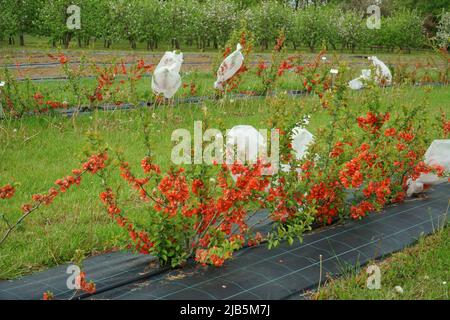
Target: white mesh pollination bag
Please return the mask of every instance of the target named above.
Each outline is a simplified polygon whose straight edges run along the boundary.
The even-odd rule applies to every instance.
[[[304,157],[307,151],[309,144],[311,144],[314,140],[314,136],[307,130],[301,127],[297,127],[293,129],[292,142],[292,147],[295,152],[296,156],[297,159],[300,160]]]
[[[225,58],[221,64],[217,72],[217,80],[214,84],[214,88],[222,91],[224,89],[223,86],[224,83],[235,75],[243,65],[244,57],[241,52],[242,48],[241,44],[238,44],[236,50]]]
[[[354,79],[348,83],[349,87],[353,90],[359,90],[363,89],[365,85],[365,81],[367,81],[371,79],[371,70],[369,69],[363,69],[361,72],[361,76],[357,77],[359,78]]]
[[[375,81],[379,84],[387,85],[391,85],[392,83],[392,76],[391,72],[384,62],[383,62],[376,57],[377,56],[373,56],[368,58],[373,64],[375,68]]]
[[[314,142],[314,136],[307,130],[301,127],[295,127],[292,131],[292,149],[294,150],[295,154],[297,160],[300,160],[306,155],[309,145]],[[281,170],[285,172],[289,172],[291,170],[291,166],[288,164],[281,164]],[[297,172],[300,173],[302,169],[297,169]]]
[[[237,125],[227,132],[226,141],[226,150],[225,152],[227,165],[231,165],[236,161],[239,163],[256,163],[258,159],[259,150],[264,150],[267,146],[266,141],[260,132],[252,126],[248,125]],[[233,179],[236,181],[239,175],[232,175]]]
[[[157,66],[153,74],[152,79],[152,89],[155,94],[163,94],[165,98],[169,99],[173,97],[181,85],[181,79],[180,72],[181,66],[183,62],[183,53],[174,51],[172,52],[166,52]]]
[[[450,140],[448,139],[446,140],[434,140],[429,148],[425,154],[425,158],[424,162],[428,165],[436,165],[440,166],[444,168],[445,172],[450,172]],[[408,179],[408,185],[407,196],[411,196],[414,194],[422,192],[424,189],[425,185],[436,185],[442,183],[448,180],[445,178],[441,178],[431,172],[430,174],[421,174],[417,180]]]

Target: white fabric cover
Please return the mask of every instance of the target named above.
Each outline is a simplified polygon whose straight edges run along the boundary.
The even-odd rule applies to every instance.
[[[226,155],[228,160],[231,155],[235,152],[238,159],[242,162],[247,162],[256,163],[258,159],[258,151],[260,147],[264,151],[266,147],[266,142],[264,138],[259,131],[252,126],[248,125],[239,125],[234,127],[227,132],[226,141]]]
[[[183,53],[171,52],[166,52],[157,66],[153,74],[152,81],[152,88],[155,94],[163,94],[165,98],[169,99],[173,97],[181,85],[181,77],[179,73],[183,62]]]
[[[295,157],[296,155],[297,160],[301,160],[306,154],[307,150],[309,146],[314,140],[314,136],[307,130],[301,127],[295,127],[292,132],[292,147],[295,152]],[[289,172],[291,170],[291,166],[288,164],[281,164],[281,170],[285,172]],[[301,173],[301,169],[298,168],[296,172]]]
[[[384,62],[383,62],[375,56],[374,56],[367,58],[372,62],[375,67],[375,81],[379,84],[380,84],[382,79],[384,79],[386,85],[391,85],[392,83],[392,76],[391,72]]]
[[[239,163],[243,163],[247,162],[252,163],[256,163],[258,159],[258,152],[259,148],[265,149],[267,145],[265,140],[259,131],[252,126],[248,125],[237,125],[227,132],[226,141],[226,150],[225,152],[227,164],[230,165],[236,161]],[[232,175],[233,180],[236,182],[239,175]]]
[[[304,157],[307,151],[308,147],[309,144],[313,142],[314,138],[312,134],[307,130],[303,128],[299,127],[297,127],[293,129],[292,140],[292,147],[296,154],[296,159],[300,160]]]
[[[364,89],[364,82],[370,80],[371,76],[371,70],[369,69],[364,69],[361,71],[361,75],[357,78],[353,80],[348,83],[349,87],[353,90],[361,90],[363,87]]]
[[[244,59],[244,57],[241,52],[242,48],[241,44],[238,44],[236,50],[225,58],[221,64],[217,72],[217,80],[214,84],[214,88],[219,90],[223,90],[223,83],[224,83],[235,75],[239,70],[242,66]]]
[[[424,162],[428,165],[438,165],[443,167],[446,172],[450,172],[450,140],[448,139],[446,140],[437,140],[433,141],[431,145],[425,154],[425,158]],[[442,183],[448,180],[445,178],[441,178],[434,174],[421,174],[417,180],[408,179],[408,185],[407,196],[412,196],[413,194],[422,192],[424,189],[424,185],[434,185]]]

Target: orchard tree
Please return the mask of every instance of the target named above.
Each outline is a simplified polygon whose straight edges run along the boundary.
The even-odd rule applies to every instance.
[[[339,38],[343,46],[348,49],[351,49],[352,53],[354,53],[357,46],[361,46],[363,44],[366,37],[366,32],[367,28],[364,20],[361,14],[354,10],[345,12],[341,12],[337,22]]]
[[[297,44],[300,43],[308,47],[313,53],[317,46],[321,44],[326,38],[325,34],[331,21],[328,21],[328,17],[320,7],[314,6],[309,6],[296,12],[293,21],[293,25],[290,34],[290,40]]]
[[[395,12],[392,16],[387,18],[385,24],[381,26],[385,29],[385,36],[383,40],[393,48],[397,47],[401,49],[406,49],[409,53],[412,48],[418,48],[424,45],[425,41],[424,32],[422,25],[423,20],[421,16],[414,10],[403,9]]]
[[[238,10],[237,6],[233,1],[213,0],[207,0],[201,3],[201,11],[199,17],[198,31],[199,39],[198,39],[200,47],[203,49],[211,42],[216,50],[220,46],[218,45],[224,46],[232,32],[237,27],[238,21]]]
[[[40,35],[49,37],[54,48],[58,42],[63,44],[65,48],[68,48],[75,31],[67,29],[67,8],[75,1],[67,0],[45,0],[42,5],[38,10],[38,17],[35,23],[37,30]]]
[[[252,7],[251,9],[249,18],[252,22],[248,24],[251,30],[254,34],[256,38],[260,43],[263,49],[268,49],[269,43],[274,42],[281,30],[288,31],[291,27],[293,13],[291,8],[285,5],[275,1],[264,1],[257,6]]]
[[[152,50],[157,49],[159,44],[165,37],[165,23],[166,21],[164,16],[165,12],[160,0],[140,0],[141,12],[141,38],[140,40],[145,42],[148,50]]]
[[[29,33],[33,33],[33,22],[36,18],[38,9],[42,4],[44,0],[0,0],[0,15],[1,19],[0,24],[3,30],[4,35],[9,36],[9,44],[14,44],[14,36],[19,36],[19,43],[21,46],[25,46],[25,34]]]
[[[165,33],[166,39],[170,41],[172,48],[181,49],[181,40],[190,40],[195,39],[199,24],[198,15],[200,11],[200,7],[197,1],[172,0],[163,2],[164,14],[165,20],[164,18],[163,26]]]
[[[438,26],[438,30],[436,35],[436,39],[438,43],[439,46],[443,48],[448,48],[450,45],[450,12],[446,12],[441,14],[440,21]]]
[[[110,7],[110,17],[116,28],[118,37],[124,40],[128,40],[132,49],[136,49],[138,40],[142,37],[143,26],[142,25],[142,8],[139,4],[139,2],[133,1],[117,0],[119,1],[114,1]]]

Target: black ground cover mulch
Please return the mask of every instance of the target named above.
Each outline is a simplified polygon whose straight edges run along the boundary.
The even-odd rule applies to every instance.
[[[270,250],[264,245],[244,249],[235,254],[235,258],[220,268],[203,267],[190,262],[181,269],[171,270],[157,268],[154,258],[147,256],[135,255],[125,252],[116,252],[90,258],[83,263],[88,280],[93,280],[97,286],[97,293],[91,296],[83,295],[76,298],[93,299],[186,299],[190,300],[201,299],[300,299],[305,291],[315,288],[329,276],[337,276],[345,270],[363,265],[391,254],[415,243],[421,236],[430,234],[446,223],[449,215],[450,183],[435,187],[429,191],[426,198],[415,198],[398,205],[390,207],[380,213],[374,213],[360,221],[351,221],[344,224],[323,228],[305,235],[303,243],[283,244],[278,248]],[[0,282],[0,299],[41,299],[44,291],[52,291],[58,299],[67,299],[73,297],[73,291],[68,290],[66,284],[69,274],[66,274],[67,264],[17,280]]]

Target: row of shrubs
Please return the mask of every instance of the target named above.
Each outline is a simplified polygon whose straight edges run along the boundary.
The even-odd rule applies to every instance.
[[[121,41],[128,41],[133,49],[140,43],[145,43],[148,49],[152,50],[162,46],[182,49],[187,46],[200,49],[221,47],[226,43],[233,31],[246,25],[253,34],[257,45],[264,49],[271,47],[282,28],[286,32],[288,42],[292,48],[307,47],[313,51],[324,44],[333,49],[348,49],[353,51],[359,48],[382,46],[392,50],[398,48],[409,50],[424,47],[427,39],[423,31],[423,18],[417,11],[406,9],[399,9],[386,16],[381,16],[381,29],[369,29],[367,25],[368,13],[352,9],[345,10],[338,6],[332,5],[310,6],[296,9],[287,3],[273,0],[262,1],[249,7],[241,7],[236,0],[173,0],[169,1],[151,0],[122,1],[118,0],[36,0],[23,2],[0,0],[0,38],[6,43],[15,44],[18,37],[20,45],[25,45],[25,34],[46,37],[55,46],[69,47],[72,43],[82,47],[87,47],[95,41],[102,41],[104,46],[108,48]],[[67,9],[69,5],[78,5],[81,9],[81,30],[69,30],[66,25],[69,15]],[[448,13],[441,16],[442,23],[438,32],[441,44],[448,45]]]

